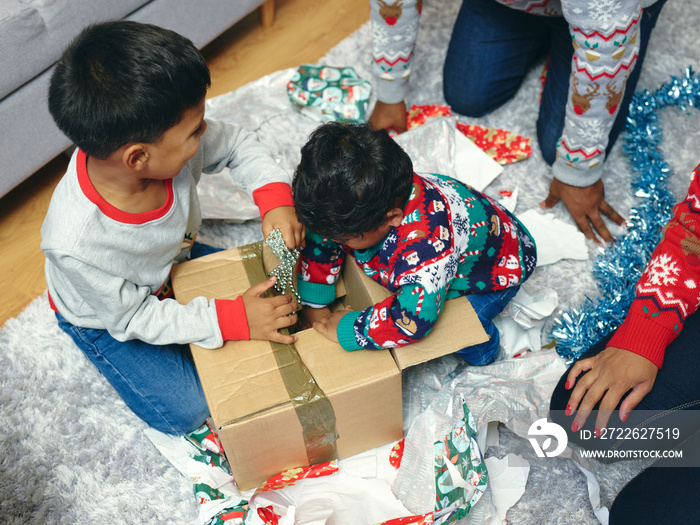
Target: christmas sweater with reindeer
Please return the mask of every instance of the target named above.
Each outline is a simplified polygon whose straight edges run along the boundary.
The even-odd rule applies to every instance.
[[[299,291],[303,304],[317,307],[330,304],[335,298],[335,283],[346,257],[353,257],[366,274],[393,293],[387,299],[362,311],[351,311],[342,317],[337,330],[338,340],[345,350],[392,348],[419,340],[429,333],[439,316],[445,300],[462,295],[492,292],[519,285],[529,277],[536,265],[536,250],[534,242],[524,226],[510,213],[489,197],[449,177],[431,174],[414,174],[412,192],[404,208],[404,217],[400,225],[392,230],[383,241],[365,250],[352,250],[307,230],[305,246],[302,251]]]
[[[508,7],[541,16],[564,16],[568,23],[574,49],[564,129],[557,145],[557,157],[552,169],[553,175],[562,182],[579,187],[588,186],[600,179],[610,131],[617,115],[627,79],[637,61],[639,49],[638,31],[643,8],[653,4],[657,0],[494,0]],[[423,0],[370,0],[373,41],[373,68],[378,100],[387,103],[396,103],[405,100]]]
[[[607,346],[628,350],[646,357],[661,369],[666,348],[679,335],[688,316],[696,312],[700,301],[700,165],[692,173],[690,188],[685,199],[674,207],[673,216],[664,229],[662,239],[654,251],[646,269],[636,286],[636,296],[623,323],[609,342]]]

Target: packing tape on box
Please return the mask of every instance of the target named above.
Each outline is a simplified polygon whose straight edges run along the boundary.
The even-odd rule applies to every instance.
[[[336,441],[338,437],[336,426],[336,417],[330,402],[300,357],[294,345],[270,342],[280,373],[301,426],[309,465],[337,459]],[[263,265],[263,242],[261,241],[241,248],[242,261],[250,283],[255,284],[267,279]]]

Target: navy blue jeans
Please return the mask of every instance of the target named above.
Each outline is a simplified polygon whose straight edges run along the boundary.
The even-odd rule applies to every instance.
[[[173,344],[169,345],[153,345],[139,340],[117,341],[106,330],[85,328],[72,325],[61,315],[56,313],[59,327],[71,337],[75,343],[115,389],[126,404],[135,414],[152,427],[167,434],[180,435],[193,430],[202,425],[209,415],[209,411],[188,345]],[[195,258],[220,250],[195,242],[189,258]]]
[[[561,136],[564,126],[573,51],[573,46],[568,24],[564,18],[536,15],[508,7],[493,0],[464,0],[456,20],[444,65],[443,78],[445,99],[455,112],[469,116],[480,117],[496,109],[515,95],[530,67],[546,53],[550,52],[550,63],[542,95],[537,127],[538,139],[544,160],[551,165],[556,157],[556,145]],[[624,129],[629,105],[637,84],[651,34],[659,14],[666,0],[660,0],[645,10],[639,27],[640,48],[637,64],[628,78],[621,107],[610,133],[607,153],[611,149],[620,132]]]
[[[519,286],[499,291],[482,294],[470,294],[466,296],[477,315],[486,333],[489,337],[489,341],[459,350],[455,353],[472,365],[485,365],[494,361],[499,356],[500,338],[498,330],[493,320],[505,307],[517,293]]]

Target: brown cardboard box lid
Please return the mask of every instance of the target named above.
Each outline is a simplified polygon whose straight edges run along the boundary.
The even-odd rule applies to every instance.
[[[219,427],[260,413],[291,406],[290,396],[280,369],[299,366],[297,362],[281,360],[280,354],[276,355],[268,341],[228,341],[221,348],[212,350],[192,345],[193,356],[214,422]],[[314,330],[310,329],[298,333],[298,340],[295,346],[300,357],[327,396],[334,392],[362,383],[377,381],[396,372],[396,366],[390,353],[371,351],[347,352]],[[244,255],[240,249],[232,249],[183,263],[173,268],[173,288],[178,301],[185,303],[198,296],[210,298],[233,299],[252,286],[243,264]],[[336,288],[336,294],[345,294],[342,282]]]
[[[359,381],[369,382],[385,377],[394,365],[402,369],[457,351],[461,348],[489,340],[467,298],[458,298],[446,302],[439,320],[429,335],[420,341],[391,351],[363,350],[348,352],[311,329],[298,333],[297,351],[315,375],[319,371],[319,386],[329,395],[336,390]],[[193,355],[214,421],[219,426],[264,411],[290,404],[289,394],[278,368],[286,366],[296,366],[296,363],[279,363],[269,343],[265,341],[230,341],[220,349],[209,350],[193,346]],[[231,249],[179,264],[173,268],[173,288],[179,302],[186,303],[198,296],[223,299],[233,299],[252,286],[243,264],[245,256],[241,249]],[[342,277],[336,285],[336,296],[345,298],[355,309],[363,309],[386,298],[390,292],[364,274],[352,258],[347,258]],[[265,265],[268,269],[275,266],[278,259],[267,250],[263,250]]]
[[[466,347],[488,341],[488,337],[469,301],[464,296],[446,301],[439,318],[432,331],[423,339],[409,345],[392,349],[391,351],[398,366],[402,370],[414,365],[449,354]],[[347,290],[348,303],[356,310],[360,310],[383,300],[392,293],[365,274],[353,259],[348,257],[345,262],[343,272],[344,284]]]

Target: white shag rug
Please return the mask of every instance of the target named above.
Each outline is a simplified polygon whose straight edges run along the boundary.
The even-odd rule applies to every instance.
[[[33,301],[19,317],[9,320],[0,330],[0,522],[9,524],[156,523],[193,523],[198,511],[190,482],[163,457],[144,434],[145,424],[132,414],[108,384],[58,328],[45,295]],[[510,452],[526,457],[532,464],[526,492],[508,514],[510,524],[558,523],[577,524],[598,523],[590,505],[585,479],[572,460],[558,458],[538,463],[529,442],[502,426],[500,444],[487,450],[487,455],[500,457]],[[499,190],[519,188],[518,213],[536,207],[546,195],[551,175],[537,148],[535,131],[540,68],[533,69],[515,98],[488,117],[461,121],[505,129],[533,138],[533,157],[509,166],[485,191],[496,197]],[[692,0],[673,0],[664,7],[653,35],[638,88],[653,91],[689,66],[700,70],[700,53],[695,34],[700,22],[700,10]],[[209,115],[240,121],[252,127],[273,150],[283,166],[291,170],[299,158],[299,148],[316,123],[297,114],[292,117],[280,107],[265,107],[266,100],[257,100],[255,106],[233,105],[231,101],[264,96],[265,79],[252,86],[209,101]],[[441,63],[460,2],[446,0],[425,2],[408,104],[443,104],[441,73],[432,64]],[[700,115],[694,108],[685,113],[674,107],[663,111],[664,155],[674,172],[672,186],[678,199],[684,196],[691,170],[699,163]],[[595,283],[590,271],[598,247],[589,243],[589,261],[564,261],[538,269],[528,283],[532,290],[544,287],[557,289],[561,308],[578,306],[586,296],[595,296]],[[630,167],[621,149],[622,136],[605,164],[606,197],[624,217],[637,202],[629,186]],[[371,32],[368,24],[339,44],[321,62],[330,65],[353,66],[361,77],[369,79]],[[206,221],[200,239],[226,248],[261,239],[258,222]],[[608,505],[633,472],[634,466],[615,465],[596,468],[603,505]],[[568,214],[561,204],[553,210],[556,217],[570,222]],[[545,326],[545,338],[557,311]],[[612,228],[613,235],[624,233],[620,228]]]

